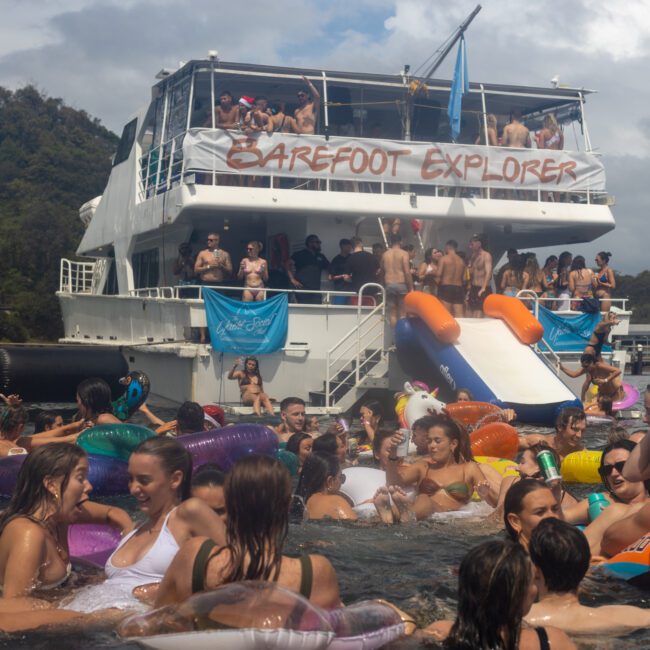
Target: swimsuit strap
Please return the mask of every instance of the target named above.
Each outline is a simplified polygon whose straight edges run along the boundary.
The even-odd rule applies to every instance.
[[[535,627],[534,629],[538,637],[540,645],[540,650],[551,650],[551,646],[548,638],[548,634],[544,627]]]
[[[192,594],[205,590],[205,575],[210,554],[217,545],[215,541],[211,539],[206,539],[201,545],[195,557],[192,569]]]
[[[311,557],[310,555],[303,555],[300,557],[301,573],[301,579],[299,593],[308,600],[311,595],[313,583],[313,567]]]

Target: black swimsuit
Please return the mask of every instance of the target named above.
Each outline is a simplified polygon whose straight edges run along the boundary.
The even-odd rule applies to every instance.
[[[550,641],[549,643],[548,634],[544,627],[535,627],[534,629],[538,637],[540,645],[540,650],[551,650]]]

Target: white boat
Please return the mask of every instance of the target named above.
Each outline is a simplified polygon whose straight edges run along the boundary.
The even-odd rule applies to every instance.
[[[126,121],[104,194],[83,205],[80,211],[86,230],[77,252],[81,260],[62,260],[59,296],[64,322],[63,344],[121,346],[130,366],[150,374],[153,394],[176,401],[217,402],[239,408],[239,386],[225,377],[237,355],[221,354],[193,340],[196,329],[206,325],[201,286],[192,294],[178,286],[171,269],[180,243],[190,241],[198,252],[210,231],[221,232],[223,248],[231,253],[235,269],[250,239],[265,242],[264,257],[274,236],[285,235],[291,253],[301,249],[307,234],[317,233],[329,260],[338,252],[338,239],[359,233],[367,247],[384,239],[381,219],[400,217],[403,231],[420,250],[420,242],[407,223],[419,219],[421,243],[427,248],[456,238],[463,248],[473,233],[485,234],[495,261],[507,248],[566,247],[595,239],[613,229],[612,199],[605,190],[603,165],[591,144],[584,105],[591,91],[569,88],[542,88],[473,83],[463,101],[462,128],[458,144],[451,144],[446,112],[451,82],[434,80],[413,94],[417,80],[401,75],[362,74],[219,62],[214,56],[159,73],[148,104]],[[375,306],[334,304],[332,290],[323,276],[321,304],[290,303],[286,347],[259,360],[266,392],[277,399],[295,394],[332,413],[348,409],[371,388],[398,389],[405,378],[390,347],[392,339],[385,327],[383,301]],[[287,101],[304,87],[303,74],[317,86],[323,99],[317,135],[265,134],[246,142],[241,132],[214,128],[212,108],[225,88],[235,95],[266,95],[272,102]],[[539,129],[546,114],[554,113],[566,134],[565,151],[475,146],[476,135],[487,129],[486,115],[493,112],[503,125],[512,109],[520,109],[530,130]],[[233,169],[237,161],[251,163],[247,168]]]

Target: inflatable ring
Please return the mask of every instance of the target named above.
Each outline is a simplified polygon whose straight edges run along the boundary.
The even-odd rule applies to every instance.
[[[487,402],[467,401],[451,403],[446,405],[445,410],[451,417],[459,422],[467,428],[475,425],[487,416],[493,415],[498,416],[502,413],[502,409],[498,406]]]
[[[473,455],[486,456],[508,459],[514,459],[517,455],[519,444],[519,436],[517,430],[509,424],[501,422],[486,424],[470,434],[471,447]]]
[[[70,557],[84,561],[103,569],[107,559],[117,547],[121,539],[120,532],[105,524],[73,524],[68,527],[68,545]]]
[[[629,384],[625,383],[622,386],[625,396],[621,401],[614,402],[612,406],[613,410],[623,410],[632,408],[636,404],[640,397],[640,394],[637,388]]]
[[[496,458],[487,456],[475,456],[474,459],[476,463],[488,465],[494,469],[503,477],[520,477],[516,462],[512,460],[500,458]]]
[[[132,371],[118,381],[126,387],[124,394],[112,403],[113,414],[122,421],[128,420],[139,408],[143,404],[145,403],[149,393],[150,387],[150,381],[148,377],[144,372],[138,371]]]
[[[279,449],[275,455],[276,459],[286,466],[289,471],[290,475],[295,478],[299,475],[299,460],[297,455],[285,449]]]
[[[88,454],[89,468],[88,480],[93,487],[92,495],[102,497],[124,495],[128,494],[128,474],[126,462],[107,456],[92,454]],[[0,497],[9,499],[13,495],[19,471],[27,455],[18,455],[0,459]]]
[[[601,479],[598,470],[601,461],[602,451],[583,450],[569,454],[564,459],[561,464],[560,472],[564,481],[568,483],[600,483]]]
[[[650,533],[648,533],[616,555],[611,558],[599,566],[604,572],[627,581],[639,588],[646,590],[650,589]]]
[[[385,471],[379,469],[367,467],[352,467],[342,470],[345,477],[345,481],[339,490],[350,499],[355,507],[356,506],[373,498],[378,488],[386,485],[386,475]]]
[[[122,423],[114,423],[95,426],[82,432],[77,439],[77,444],[87,452],[127,461],[131,453],[143,440],[156,436],[152,430],[138,425]]]
[[[367,601],[329,611],[318,608],[300,595],[269,582],[247,581],[224,585],[213,590],[196,594],[177,606],[169,606],[131,617],[122,622],[118,628],[118,634],[123,638],[159,650],[176,650],[180,647],[197,648],[267,648],[315,650],[354,648],[372,649],[380,647],[405,634],[405,625],[396,609],[379,601]]]
[[[239,424],[222,428],[180,436],[175,439],[192,455],[194,469],[206,463],[215,463],[224,471],[228,471],[234,464],[238,460],[244,456],[253,453],[275,456],[278,450],[278,438],[274,431],[266,426],[258,424]]]

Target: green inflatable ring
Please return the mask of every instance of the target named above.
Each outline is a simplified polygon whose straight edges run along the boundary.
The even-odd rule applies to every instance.
[[[138,446],[142,441],[155,436],[154,432],[148,428],[137,425],[125,423],[114,423],[95,426],[82,432],[77,439],[77,444],[87,452],[127,461],[134,448]]]
[[[299,472],[299,460],[297,456],[293,453],[283,449],[279,449],[275,455],[276,459],[286,466],[289,471],[291,476],[294,477],[298,476]]]

